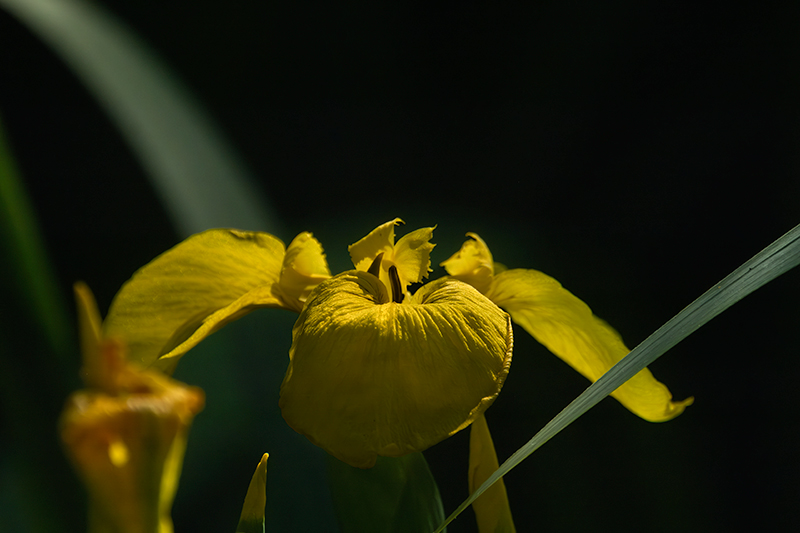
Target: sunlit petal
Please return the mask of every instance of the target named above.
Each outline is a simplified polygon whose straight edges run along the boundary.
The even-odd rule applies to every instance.
[[[602,320],[594,316],[587,305],[561,286],[555,279],[535,270],[512,269],[497,275],[488,296],[493,301],[511,314],[513,320],[554,353],[590,380],[595,381],[611,367],[629,352],[618,333]],[[673,402],[671,394],[665,385],[657,381],[648,369],[644,369],[611,394],[631,411],[644,419],[655,422],[668,420],[680,414],[686,406],[692,403],[692,398],[679,402]]]
[[[397,267],[401,285],[404,291],[410,283],[419,283],[430,271],[430,254],[435,246],[430,241],[434,227],[417,229],[400,238],[394,247],[392,256],[386,258],[387,264],[392,263]]]
[[[294,328],[289,368],[281,388],[280,403],[284,417],[293,428],[341,460],[353,466],[365,468],[374,465],[377,455],[399,456],[424,449],[466,427],[493,402],[500,390],[510,365],[512,337],[509,317],[469,285],[450,279],[435,280],[419,289],[410,301],[400,304],[389,301],[385,286],[372,274],[350,270],[323,282],[313,291]]]
[[[447,260],[439,264],[446,269],[447,273],[455,278],[470,284],[484,294],[489,291],[495,271],[492,255],[488,247],[482,239],[475,233],[466,233],[471,239],[464,242],[461,249]]]
[[[267,233],[214,229],[192,236],[139,269],[123,286],[113,301],[104,325],[106,336],[120,336],[128,339],[131,360],[151,365],[164,356],[161,367],[170,370],[188,349],[226,323],[260,307],[294,308],[273,291],[279,282],[285,254],[283,242]]]
[[[330,271],[321,245],[308,231],[298,235],[290,244],[286,251],[280,276],[280,293],[284,302],[298,312],[302,309],[302,306],[312,289],[322,281],[330,277]]]
[[[479,533],[514,533],[515,529],[504,482],[500,479],[478,498],[473,502],[472,506],[476,516]],[[499,466],[493,442],[485,417],[481,414],[473,423],[470,430],[470,448],[468,480],[470,493],[474,492]]]
[[[395,218],[394,220],[384,223],[372,231],[366,236],[348,247],[352,262],[356,269],[362,271],[367,271],[370,265],[380,252],[391,253],[394,247],[395,241],[395,234],[394,230],[395,226],[404,223],[401,219]]]

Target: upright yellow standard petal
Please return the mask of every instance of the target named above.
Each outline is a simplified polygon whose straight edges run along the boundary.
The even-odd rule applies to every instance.
[[[419,282],[430,273],[430,254],[435,245],[429,242],[431,238],[434,227],[422,228],[411,232],[402,237],[396,244],[394,226],[404,223],[401,219],[397,218],[378,227],[365,237],[348,247],[354,266],[361,271],[367,271],[379,254],[383,254],[379,277],[386,286],[390,286],[389,268],[396,267],[402,291],[407,294],[407,288],[409,284]]]
[[[357,270],[367,271],[371,263],[380,253],[391,254],[393,250],[395,242],[395,226],[404,223],[400,218],[396,218],[391,221],[384,223],[372,231],[366,236],[348,247],[352,262]]]
[[[484,294],[489,291],[495,272],[494,263],[491,252],[483,240],[476,233],[466,233],[471,239],[464,242],[461,249],[455,254],[441,264],[451,276],[470,284]]]
[[[429,242],[432,237],[433,227],[427,227],[413,231],[401,237],[395,246],[393,256],[386,257],[387,264],[394,264],[397,268],[402,287],[405,291],[409,284],[421,282],[431,272],[430,265],[430,253],[436,245]]]
[[[497,275],[487,296],[498,305],[510,313],[514,321],[550,350],[591,381],[595,381],[629,352],[618,333],[605,322],[594,316],[587,305],[564,288],[553,278],[534,270],[512,269]],[[667,387],[655,379],[649,369],[645,368],[611,394],[631,411],[644,419],[655,422],[666,421],[678,415],[693,402],[693,397],[676,403],[672,400],[672,396]]]
[[[514,533],[515,529],[504,483],[501,478],[472,503],[472,507],[476,515],[479,533]],[[468,482],[470,493],[474,493],[499,467],[494,446],[485,417],[482,415],[473,422],[470,432],[470,448]]]
[[[321,283],[311,294],[294,328],[289,367],[281,388],[280,404],[284,418],[290,426],[339,459],[353,466],[367,468],[373,466],[377,456],[400,456],[425,449],[466,427],[494,401],[507,375],[511,361],[512,337],[509,317],[470,285],[451,279],[436,280],[424,286],[402,304],[390,301],[386,288],[377,277],[367,272],[348,271]]]
[[[302,304],[297,301],[320,274],[324,257],[311,258],[315,253],[321,257],[321,247],[308,235],[303,237],[287,265],[283,243],[274,236],[264,233],[222,229],[214,229],[192,236],[139,269],[115,297],[104,325],[106,335],[129,338],[130,359],[148,366],[154,365],[170,373],[181,356],[203,339],[226,324],[257,308],[272,307],[299,310]]]

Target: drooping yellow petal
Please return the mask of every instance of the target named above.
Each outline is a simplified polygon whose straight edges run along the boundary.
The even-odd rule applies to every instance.
[[[479,533],[514,533],[515,529],[504,482],[501,478],[472,503],[472,507],[476,515]],[[498,462],[494,446],[485,416],[481,415],[473,422],[470,432],[470,447],[468,481],[469,491],[471,494],[498,469]]]
[[[275,237],[266,233],[221,229],[214,229],[193,236],[164,253],[140,269],[123,286],[113,301],[104,325],[106,336],[121,336],[129,340],[130,359],[146,365],[155,365],[170,373],[180,357],[204,338],[228,323],[257,308],[274,307],[297,310],[298,303],[290,298],[297,297],[297,273],[289,273],[293,266],[299,266],[299,273],[311,279],[320,265],[306,256],[308,250],[302,246],[287,269],[284,264],[285,252],[283,243]],[[282,292],[280,286],[282,270],[286,275],[288,291]],[[305,265],[311,265],[311,273],[302,271]],[[310,236],[303,241],[313,249]]]
[[[263,533],[265,529],[266,481],[268,453],[264,453],[251,479],[245,499],[236,532],[239,533]]]
[[[595,381],[629,352],[618,333],[605,322],[594,316],[587,305],[561,286],[555,279],[535,270],[512,269],[495,276],[493,285],[487,296],[498,305],[510,313],[514,321],[550,350],[591,381]],[[645,368],[611,394],[627,408],[644,419],[655,422],[666,421],[678,415],[693,402],[693,397],[679,402],[672,401],[672,396],[667,387],[655,379],[649,369]]]
[[[488,292],[492,282],[495,271],[492,255],[488,247],[482,239],[475,233],[466,233],[471,239],[464,242],[461,249],[447,260],[440,264],[451,276],[470,284],[484,294]]]
[[[373,466],[377,456],[400,456],[425,449],[466,427],[493,402],[501,388],[510,366],[512,337],[509,317],[469,285],[450,279],[437,280],[422,287],[407,301],[401,304],[390,301],[386,287],[373,274],[350,270],[321,283],[311,294],[294,328],[289,367],[281,388],[280,404],[284,418],[290,426],[339,459],[353,466],[367,468]]]

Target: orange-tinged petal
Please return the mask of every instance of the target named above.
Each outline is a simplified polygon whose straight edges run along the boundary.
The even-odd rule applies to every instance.
[[[290,426],[336,457],[352,466],[367,468],[373,466],[378,455],[395,457],[422,450],[466,427],[492,403],[501,389],[511,361],[512,337],[509,317],[469,285],[450,279],[436,280],[422,287],[407,301],[401,304],[390,301],[385,286],[373,274],[350,270],[321,283],[311,294],[294,328],[289,367],[281,388],[280,406],[284,417]]]
[[[515,529],[504,483],[502,477],[471,504],[476,516],[479,533],[514,533]],[[499,467],[495,449],[485,416],[481,415],[473,422],[470,432],[470,448],[468,481],[470,493],[474,493]]]
[[[89,493],[90,522],[88,531],[95,533],[114,531],[125,533],[172,532],[170,509],[177,487],[188,430],[194,415],[202,409],[204,401],[202,390],[179,383],[157,372],[144,370],[125,360],[125,344],[120,340],[99,338],[99,317],[91,293],[84,284],[76,284],[82,346],[84,351],[84,377],[89,388],[73,394],[68,400],[60,420],[61,436],[68,454]]]
[[[594,316],[587,305],[564,288],[555,279],[535,270],[511,269],[497,275],[487,296],[498,305],[510,313],[515,323],[520,325],[546,347],[591,381],[596,380],[629,352],[618,333],[602,320]],[[631,411],[644,419],[655,422],[666,421],[678,415],[693,402],[693,397],[679,402],[672,401],[672,396],[667,387],[655,379],[649,369],[645,368],[611,394]]]

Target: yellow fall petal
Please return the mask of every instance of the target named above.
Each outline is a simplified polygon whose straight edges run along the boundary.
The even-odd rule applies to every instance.
[[[192,236],[161,255],[140,269],[123,286],[113,301],[104,325],[106,336],[122,336],[129,340],[130,359],[148,366],[155,364],[165,371],[171,371],[180,357],[204,338],[231,321],[257,308],[266,307],[297,309],[298,304],[280,291],[281,273],[286,273],[284,244],[278,239],[266,233],[221,229],[214,229]],[[298,253],[294,259],[303,259],[302,264],[315,264]],[[289,288],[296,288],[296,283],[288,283]]]
[[[515,533],[515,529],[504,483],[502,477],[471,504],[476,516],[479,533]],[[497,470],[499,466],[494,446],[485,417],[481,415],[473,422],[470,432],[470,447],[468,481],[469,492],[473,493]]]
[[[469,285],[450,279],[437,280],[424,286],[402,304],[390,301],[385,285],[368,272],[348,271],[321,283],[311,294],[294,328],[289,367],[281,388],[280,404],[283,416],[290,426],[336,457],[352,466],[368,468],[374,465],[377,456],[400,456],[425,449],[466,427],[493,402],[501,388],[510,366],[512,337],[509,317]]]
[[[495,266],[490,250],[483,240],[476,233],[466,233],[471,239],[464,242],[461,249],[447,260],[440,264],[451,276],[470,284],[484,294],[488,292],[492,282],[495,271]]]
[[[494,302],[510,313],[515,323],[520,325],[546,347],[591,381],[595,381],[629,352],[618,333],[605,322],[594,316],[587,305],[561,286],[555,279],[535,270],[511,269],[497,275],[487,296]],[[683,412],[684,408],[694,402],[692,398],[677,402],[672,401],[672,396],[667,387],[655,379],[649,369],[645,368],[611,394],[632,412],[649,421],[657,422],[671,419]]]

